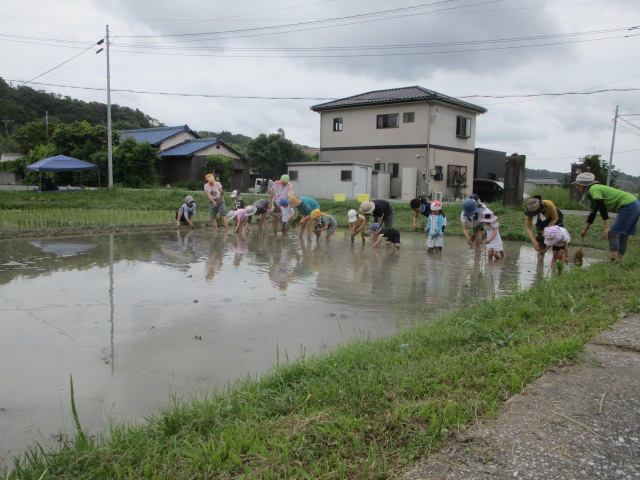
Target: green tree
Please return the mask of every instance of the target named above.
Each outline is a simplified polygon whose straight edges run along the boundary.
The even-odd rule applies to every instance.
[[[51,141],[58,151],[57,153],[69,156],[83,160],[90,158],[94,153],[107,149],[107,127],[99,125],[92,125],[85,121],[81,121],[68,124],[60,124],[51,138]],[[113,135],[113,145],[117,145],[118,137],[115,132]]]
[[[254,171],[261,177],[273,179],[278,177],[287,172],[287,163],[292,162],[300,162],[308,160],[304,152],[300,146],[285,138],[284,131],[279,128],[279,133],[267,135],[262,133],[255,139],[249,143],[247,151],[249,163]]]
[[[39,145],[45,145],[49,143],[50,136],[55,132],[56,126],[53,125],[49,127],[49,136],[47,133],[47,128],[44,122],[30,122],[19,128],[19,129],[14,135],[14,140],[19,144],[20,152],[27,154]]]
[[[216,181],[220,182],[225,190],[229,190],[231,186],[232,178],[234,171],[234,159],[224,155],[212,155],[206,157],[205,166],[206,173],[214,173]]]
[[[158,185],[158,177],[156,168],[157,152],[148,142],[138,143],[132,138],[126,138],[113,152],[114,183],[127,187],[134,188],[150,187]]]

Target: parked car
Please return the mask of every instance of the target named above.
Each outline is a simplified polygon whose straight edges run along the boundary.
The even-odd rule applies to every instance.
[[[473,179],[473,193],[478,195],[481,201],[491,203],[502,199],[504,191],[504,184],[498,181],[485,179]]]

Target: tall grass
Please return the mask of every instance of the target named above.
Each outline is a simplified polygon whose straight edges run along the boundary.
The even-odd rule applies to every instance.
[[[575,269],[506,298],[488,300],[433,318],[426,311],[417,326],[388,338],[358,341],[323,355],[302,357],[292,363],[279,365],[260,378],[247,378],[224,391],[213,392],[205,399],[188,403],[177,402],[149,418],[146,425],[115,425],[106,435],[89,441],[69,440],[57,453],[34,450],[14,463],[7,479],[66,478],[103,478],[332,479],[380,479],[393,477],[476,419],[494,416],[502,401],[513,395],[551,366],[576,359],[586,341],[627,313],[640,311],[640,250],[636,244],[623,261],[614,265],[602,263],[585,270]]]
[[[588,210],[588,207],[581,205],[579,201],[571,201],[569,193],[569,189],[558,187],[538,187],[529,195],[532,196],[539,195],[544,199],[552,201],[557,208],[568,210]]]

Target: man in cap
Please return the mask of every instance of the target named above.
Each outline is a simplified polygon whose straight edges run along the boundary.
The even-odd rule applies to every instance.
[[[220,215],[223,221],[224,228],[228,229],[228,220],[226,214],[226,209],[224,197],[222,191],[222,185],[218,182],[216,182],[214,175],[210,173],[206,175],[207,182],[204,186],[204,190],[210,201],[210,212],[211,226],[217,229],[217,216]]]
[[[637,225],[640,218],[640,200],[631,194],[615,188],[599,184],[592,172],[585,172],[578,174],[574,183],[581,194],[585,193],[585,199],[589,202],[591,209],[584,228],[580,234],[583,239],[593,223],[598,212],[601,216],[605,227],[601,238],[608,239],[611,262],[621,259],[627,250],[628,236],[637,234]],[[609,212],[618,213],[612,226],[609,225]]]
[[[185,203],[180,207],[176,213],[176,225],[179,226],[184,223],[188,224],[193,229],[194,225],[191,219],[195,216],[196,212],[196,205],[192,196],[189,195],[184,198]]]
[[[385,228],[393,228],[394,209],[390,202],[380,199],[376,199],[372,201],[365,201],[361,203],[360,210],[365,216],[365,222],[358,227],[357,232],[362,231],[365,229],[370,217],[374,216],[374,222],[380,224],[384,223]]]
[[[279,224],[281,219],[280,200],[282,199],[286,199],[290,196],[294,195],[293,185],[289,181],[289,177],[287,174],[283,174],[280,179],[274,182],[270,189],[270,202],[272,213],[272,225],[274,234],[277,234]]]
[[[563,213],[549,200],[542,200],[541,196],[534,196],[527,201],[525,208],[526,221],[525,224],[527,234],[538,254],[538,260],[543,262],[545,250],[543,232],[546,227],[557,225],[564,228],[563,217]],[[536,219],[535,227],[536,229],[536,236],[533,232],[533,219]],[[565,252],[567,256],[569,252]]]

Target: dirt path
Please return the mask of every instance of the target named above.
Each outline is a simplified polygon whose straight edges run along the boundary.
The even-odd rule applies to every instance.
[[[429,457],[412,471],[401,478],[405,480],[504,479],[610,479],[623,480],[640,479],[640,314],[620,320],[612,330],[602,333],[593,344],[587,344],[583,363],[577,366],[561,367],[549,372],[506,403],[504,410],[496,420],[480,422],[440,452]]]

